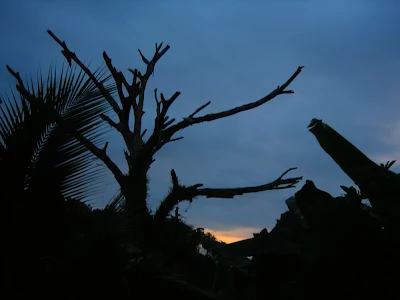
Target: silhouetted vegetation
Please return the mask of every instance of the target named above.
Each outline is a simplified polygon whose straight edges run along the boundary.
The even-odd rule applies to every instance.
[[[322,147],[354,182],[359,188],[341,186],[345,194],[336,198],[316,187],[313,181],[307,180],[302,188],[286,201],[288,208],[271,231],[264,229],[249,239],[226,245],[204,229],[192,227],[181,219],[177,205],[185,200],[190,202],[199,197],[232,198],[243,194],[295,187],[302,177],[284,179],[290,168],[275,180],[264,185],[233,188],[203,188],[201,183],[187,186],[180,183],[175,171],[171,170],[172,187],[153,213],[148,207],[148,172],[156,154],[165,144],[182,139],[173,135],[190,126],[223,118],[258,107],[282,94],[294,93],[286,88],[301,72],[302,66],[283,84],[261,99],[229,110],[196,117],[210,102],[198,108],[190,115],[179,122],[167,115],[169,108],[179,96],[179,91],[169,98],[154,90],[157,112],[152,131],[146,139],[147,129],[142,128],[143,109],[147,84],[159,59],[169,50],[169,46],[158,45],[152,58],[148,59],[138,50],[146,68],[144,72],[130,69],[131,79],[116,69],[107,54],[103,52],[106,67],[92,72],[65,43],[48,31],[54,40],[60,45],[69,65],[58,72],[56,68],[51,69],[47,77],[24,82],[18,72],[6,66],[17,81],[16,91],[1,97],[0,136],[1,197],[3,201],[6,252],[5,267],[5,296],[12,298],[23,299],[35,297],[61,299],[131,299],[135,298],[162,299],[297,299],[335,297],[367,297],[386,298],[396,293],[397,271],[399,267],[399,207],[400,175],[389,170],[394,161],[378,166],[337,132],[320,120],[313,119],[309,127]],[[120,187],[119,192],[104,209],[93,209],[86,201],[88,196],[96,194],[103,178],[102,169],[92,162],[96,159],[101,161],[114,176]],[[125,175],[108,155],[105,129],[108,125],[118,132],[126,143],[124,150],[128,171]],[[363,199],[368,199],[372,206],[362,203]]]

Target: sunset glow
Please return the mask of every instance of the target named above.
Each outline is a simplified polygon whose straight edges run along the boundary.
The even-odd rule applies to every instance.
[[[209,232],[213,234],[219,241],[222,241],[228,244],[253,237],[253,233],[258,233],[261,229],[259,228],[245,227],[242,227],[238,228],[234,228],[230,230],[214,230],[209,228],[205,228],[205,232]]]

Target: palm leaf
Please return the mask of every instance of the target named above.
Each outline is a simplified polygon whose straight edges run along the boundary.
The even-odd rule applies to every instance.
[[[105,124],[99,119],[100,114],[109,112],[110,108],[101,93],[87,75],[82,71],[77,72],[76,66],[67,69],[63,66],[60,73],[55,66],[51,68],[45,81],[40,73],[35,84],[32,78],[26,87],[31,94],[35,96],[35,102],[29,104],[22,96],[18,97],[13,93],[0,97],[3,103],[0,107],[0,157],[2,177],[10,178],[7,182],[18,180],[20,190],[32,189],[41,192],[49,190],[50,185],[53,190],[58,190],[65,196],[69,196],[79,199],[83,199],[99,191],[102,176],[105,169],[99,169],[94,163],[94,156],[70,134],[70,130],[78,130],[98,146],[104,142]],[[59,127],[44,111],[40,110],[36,102],[51,104],[60,115],[72,125],[67,129]],[[116,90],[115,85],[107,83],[110,78],[106,73],[104,68],[98,68],[95,73],[96,78],[103,83],[108,91],[112,93]],[[16,187],[12,183],[9,187],[13,186],[14,192]]]
[[[120,189],[119,189],[115,195],[114,195],[110,201],[106,206],[105,209],[108,210],[120,212],[124,210],[125,204],[125,198]]]

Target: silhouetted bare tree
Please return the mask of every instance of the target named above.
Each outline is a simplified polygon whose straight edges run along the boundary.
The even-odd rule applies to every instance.
[[[228,110],[196,117],[197,114],[211,103],[210,101],[198,108],[191,114],[179,122],[167,115],[169,109],[181,93],[176,91],[169,99],[155,89],[154,93],[157,114],[154,120],[154,128],[149,138],[145,141],[144,136],[147,130],[143,128],[142,122],[144,113],[145,90],[150,77],[153,73],[157,63],[171,47],[168,45],[156,44],[154,56],[149,60],[139,51],[142,61],[147,65],[144,74],[137,69],[129,69],[133,76],[130,82],[121,71],[117,71],[107,53],[103,51],[103,58],[117,86],[118,98],[114,97],[94,75],[91,71],[65,43],[48,30],[53,39],[62,47],[62,52],[70,65],[73,61],[87,74],[106,99],[118,118],[117,122],[104,114],[100,114],[101,118],[120,133],[126,144],[125,156],[128,167],[128,173],[124,174],[107,154],[108,141],[103,148],[97,147],[79,131],[75,131],[71,134],[104,163],[113,174],[119,185],[123,196],[123,208],[133,218],[140,223],[154,218],[158,222],[162,222],[180,201],[191,201],[196,197],[201,196],[217,198],[232,198],[237,195],[271,190],[292,188],[302,177],[283,179],[284,175],[296,168],[290,168],[275,180],[264,185],[233,188],[202,188],[203,184],[199,183],[189,186],[181,185],[174,170],[170,171],[173,185],[167,197],[163,200],[153,216],[150,214],[147,204],[147,196],[148,186],[147,173],[154,160],[155,153],[168,143],[182,139],[182,137],[175,137],[176,133],[192,125],[208,122],[227,117],[256,108],[282,94],[290,94],[295,92],[286,89],[301,71],[303,67],[298,67],[294,74],[283,84],[267,95],[256,101],[238,106]],[[10,71],[18,81],[18,90],[29,100],[29,92],[25,87],[19,75],[9,68]],[[64,119],[51,107],[47,107],[59,124],[67,126],[68,121]],[[131,120],[131,113],[133,113],[133,120]]]

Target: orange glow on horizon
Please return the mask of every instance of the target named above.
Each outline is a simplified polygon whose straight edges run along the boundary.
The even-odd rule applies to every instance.
[[[246,227],[242,227],[240,228],[236,228],[229,230],[214,230],[209,228],[205,228],[204,230],[205,232],[209,232],[214,235],[217,239],[219,241],[220,241],[224,242],[228,244],[231,243],[250,238],[253,238],[253,233],[258,233],[262,229],[256,228]]]

